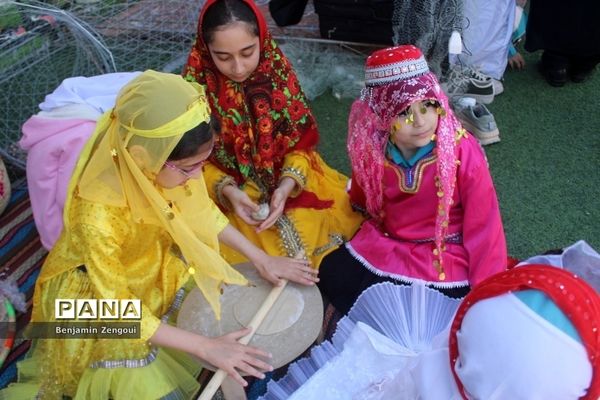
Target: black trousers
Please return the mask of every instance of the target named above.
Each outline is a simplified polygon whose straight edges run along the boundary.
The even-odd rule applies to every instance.
[[[407,283],[396,280],[392,278],[379,276],[373,273],[366,268],[355,258],[351,254],[344,245],[340,247],[325,257],[320,264],[319,273],[320,280],[318,286],[324,296],[335,306],[337,310],[345,314],[349,311],[359,295],[367,288],[375,284],[383,282],[391,282],[397,284],[407,285]],[[469,286],[455,288],[443,289],[434,288],[450,298],[463,298],[470,290]]]

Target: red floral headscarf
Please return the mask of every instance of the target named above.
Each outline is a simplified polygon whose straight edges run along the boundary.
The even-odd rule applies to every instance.
[[[184,78],[207,86],[208,97],[213,113],[219,120],[221,127],[221,134],[216,142],[211,161],[221,169],[235,178],[240,185],[250,178],[261,184],[270,194],[277,186],[285,155],[294,150],[307,150],[315,147],[318,141],[318,134],[316,122],[309,108],[304,94],[288,60],[276,45],[267,29],[264,17],[252,0],[241,0],[251,8],[255,14],[259,30],[261,52],[258,67],[246,81],[239,83],[230,80],[218,70],[211,57],[207,46],[203,39],[201,26],[207,10],[219,0],[208,0],[200,13],[197,37],[183,72]]]

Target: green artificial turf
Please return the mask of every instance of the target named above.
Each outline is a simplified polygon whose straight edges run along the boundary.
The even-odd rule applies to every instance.
[[[510,256],[525,258],[554,249],[563,248],[579,240],[584,240],[600,252],[600,72],[596,71],[589,81],[578,84],[569,82],[562,88],[550,87],[536,70],[540,53],[523,54],[528,62],[524,71],[507,70],[504,83],[505,91],[488,106],[494,115],[500,130],[501,142],[485,147],[499,199]],[[347,119],[351,103],[348,99],[339,100],[327,93],[311,102],[321,131],[320,150],[327,162],[344,173],[350,172],[346,148]]]

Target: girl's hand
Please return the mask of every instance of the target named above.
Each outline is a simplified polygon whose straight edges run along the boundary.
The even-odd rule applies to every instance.
[[[253,262],[261,276],[276,286],[283,284],[283,279],[303,285],[313,285],[319,281],[317,269],[311,267],[307,260],[276,256],[270,256],[265,254],[264,258],[258,261]]]
[[[251,213],[259,211],[259,206],[251,200],[245,192],[233,185],[225,186],[222,191],[223,195],[226,196],[236,214],[246,223],[250,225],[257,225],[261,222],[252,218]]]
[[[508,62],[511,68],[519,70],[524,69],[526,63],[523,57],[520,53],[516,53],[516,54],[508,59]]]
[[[250,375],[263,380],[265,376],[263,371],[272,371],[273,367],[256,357],[267,358],[271,358],[270,354],[256,348],[238,343],[238,340],[251,332],[251,329],[247,328],[218,337],[212,338],[208,338],[202,347],[198,351],[198,357],[223,370],[238,383],[243,386],[247,386],[247,382],[243,379],[241,374]]]
[[[284,177],[281,181],[279,187],[275,189],[271,197],[270,206],[270,215],[256,228],[256,232],[259,233],[273,226],[277,220],[282,214],[284,210],[287,199],[297,183],[292,178]]]
[[[187,331],[162,322],[150,339],[151,344],[176,349],[191,354],[225,371],[237,382],[243,386],[247,385],[240,373],[251,375],[261,379],[265,378],[262,371],[272,371],[273,367],[256,357],[271,358],[269,354],[264,351],[238,343],[238,340],[252,331],[247,328],[218,337],[211,338]]]

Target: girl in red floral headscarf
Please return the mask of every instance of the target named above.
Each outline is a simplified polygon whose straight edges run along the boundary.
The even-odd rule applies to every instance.
[[[315,150],[319,137],[316,123],[297,78],[288,60],[282,53],[267,30],[264,18],[252,0],[208,0],[200,13],[197,37],[182,75],[188,80],[206,85],[211,107],[221,124],[221,133],[217,139],[211,161],[205,168],[205,177],[211,196],[224,209],[232,224],[269,253],[293,256],[303,253],[317,267],[323,257],[352,236],[362,221],[362,216],[352,211],[345,189],[347,178],[325,164]],[[225,247],[224,256],[232,263],[244,261],[240,254]],[[317,281],[316,276],[309,276],[310,280]]]

